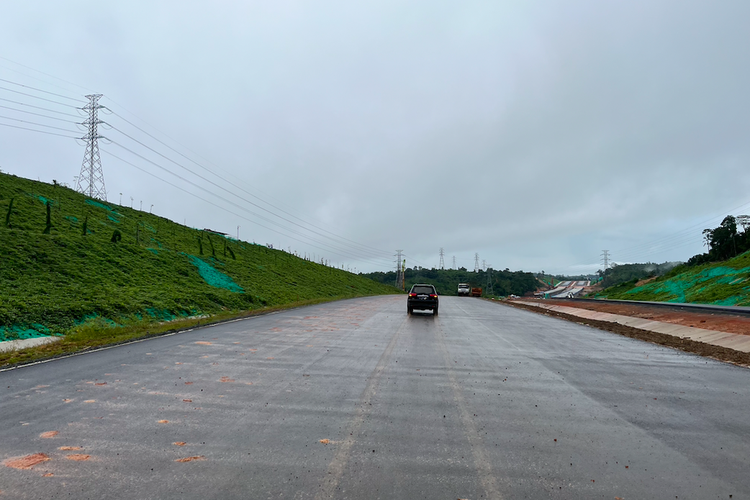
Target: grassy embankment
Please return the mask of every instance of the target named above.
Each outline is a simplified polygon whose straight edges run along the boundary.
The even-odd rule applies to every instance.
[[[122,206],[89,199],[69,189],[0,173],[0,341],[49,335],[64,335],[63,341],[33,349],[12,353],[0,353],[0,366],[63,354],[258,312],[336,299],[398,292],[394,288],[336,269],[302,259],[288,253],[182,226],[167,219]]]
[[[696,303],[750,306],[750,251],[727,261],[696,266],[679,265],[662,276],[638,287],[636,279],[608,288],[596,294],[595,298],[630,300],[657,301],[680,303]]]

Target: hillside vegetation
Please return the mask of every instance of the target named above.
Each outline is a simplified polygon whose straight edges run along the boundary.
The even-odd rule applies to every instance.
[[[597,298],[670,302],[681,303],[696,303],[750,306],[750,251],[726,261],[699,265],[681,265],[650,282],[637,286],[638,278],[604,290],[596,294]]]
[[[66,187],[0,174],[0,340],[76,332],[85,327],[97,329],[171,320],[193,316],[252,310],[299,302],[390,293],[396,290],[360,276],[302,259],[288,253],[183,226],[161,217],[118,205],[90,199]]]

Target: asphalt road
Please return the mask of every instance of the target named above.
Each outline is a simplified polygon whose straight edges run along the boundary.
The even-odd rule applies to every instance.
[[[149,499],[375,498],[390,499],[669,499],[750,498],[750,371],[567,322],[473,298],[442,297],[439,317],[427,312],[407,317],[404,296],[349,300],[258,317],[3,372],[0,377],[0,498]],[[14,459],[43,452],[49,459],[29,469],[12,468]]]

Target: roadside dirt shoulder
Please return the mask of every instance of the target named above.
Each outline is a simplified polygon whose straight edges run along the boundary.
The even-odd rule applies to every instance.
[[[562,301],[552,299],[543,301],[547,304],[578,308],[651,320],[710,330],[746,335],[750,335],[750,317],[720,313],[714,313],[703,311],[671,310],[656,306],[614,303],[578,302],[574,300]]]
[[[519,301],[504,301],[503,304],[558,318],[593,327],[628,337],[669,347],[750,368],[750,354],[723,347],[655,332],[604,321],[589,319],[554,311],[544,309]],[[637,305],[638,311],[631,309],[629,313],[626,308],[631,306],[624,305],[624,309],[595,309],[587,307],[582,308],[598,311],[675,323],[687,326],[698,326],[702,328],[723,331],[716,326],[728,318],[722,318],[717,323],[709,322],[709,318],[714,318],[719,315],[703,313],[678,313],[671,317],[671,322],[656,316],[643,316],[648,312],[641,310]],[[544,303],[573,307],[569,302],[549,300]],[[651,307],[657,311],[649,313],[669,316],[668,312]],[[620,306],[613,304],[589,304],[593,306]],[[746,327],[744,331],[729,332],[747,334],[750,330]],[[729,318],[742,320],[746,318],[730,316]],[[679,316],[686,323],[676,322]],[[695,314],[700,316],[697,322]],[[701,323],[701,318],[706,321]]]

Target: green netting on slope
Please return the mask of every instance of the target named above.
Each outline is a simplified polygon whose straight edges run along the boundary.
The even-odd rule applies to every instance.
[[[104,209],[111,212],[115,211],[110,207],[106,205],[96,201],[95,200],[87,199],[85,203],[96,207]]]
[[[223,288],[236,293],[244,293],[243,288],[238,285],[228,276],[217,270],[209,264],[194,256],[190,255],[189,258],[192,264],[196,266],[200,275],[208,285],[218,288]]]
[[[28,327],[17,326],[7,327],[0,326],[0,341],[5,341],[46,337],[51,336],[52,334],[49,329],[42,325],[38,324],[33,324]]]
[[[49,201],[50,205],[54,205],[57,203],[53,200],[51,200],[43,196],[39,195],[37,195],[38,200],[44,204],[46,205]]]
[[[640,300],[659,300],[678,303],[691,302],[711,303],[725,305],[733,305],[746,300],[746,290],[740,286],[750,277],[750,266],[739,269],[722,266],[703,269],[697,272],[689,272],[675,276],[664,281],[653,282],[630,290],[624,293],[630,298]]]

